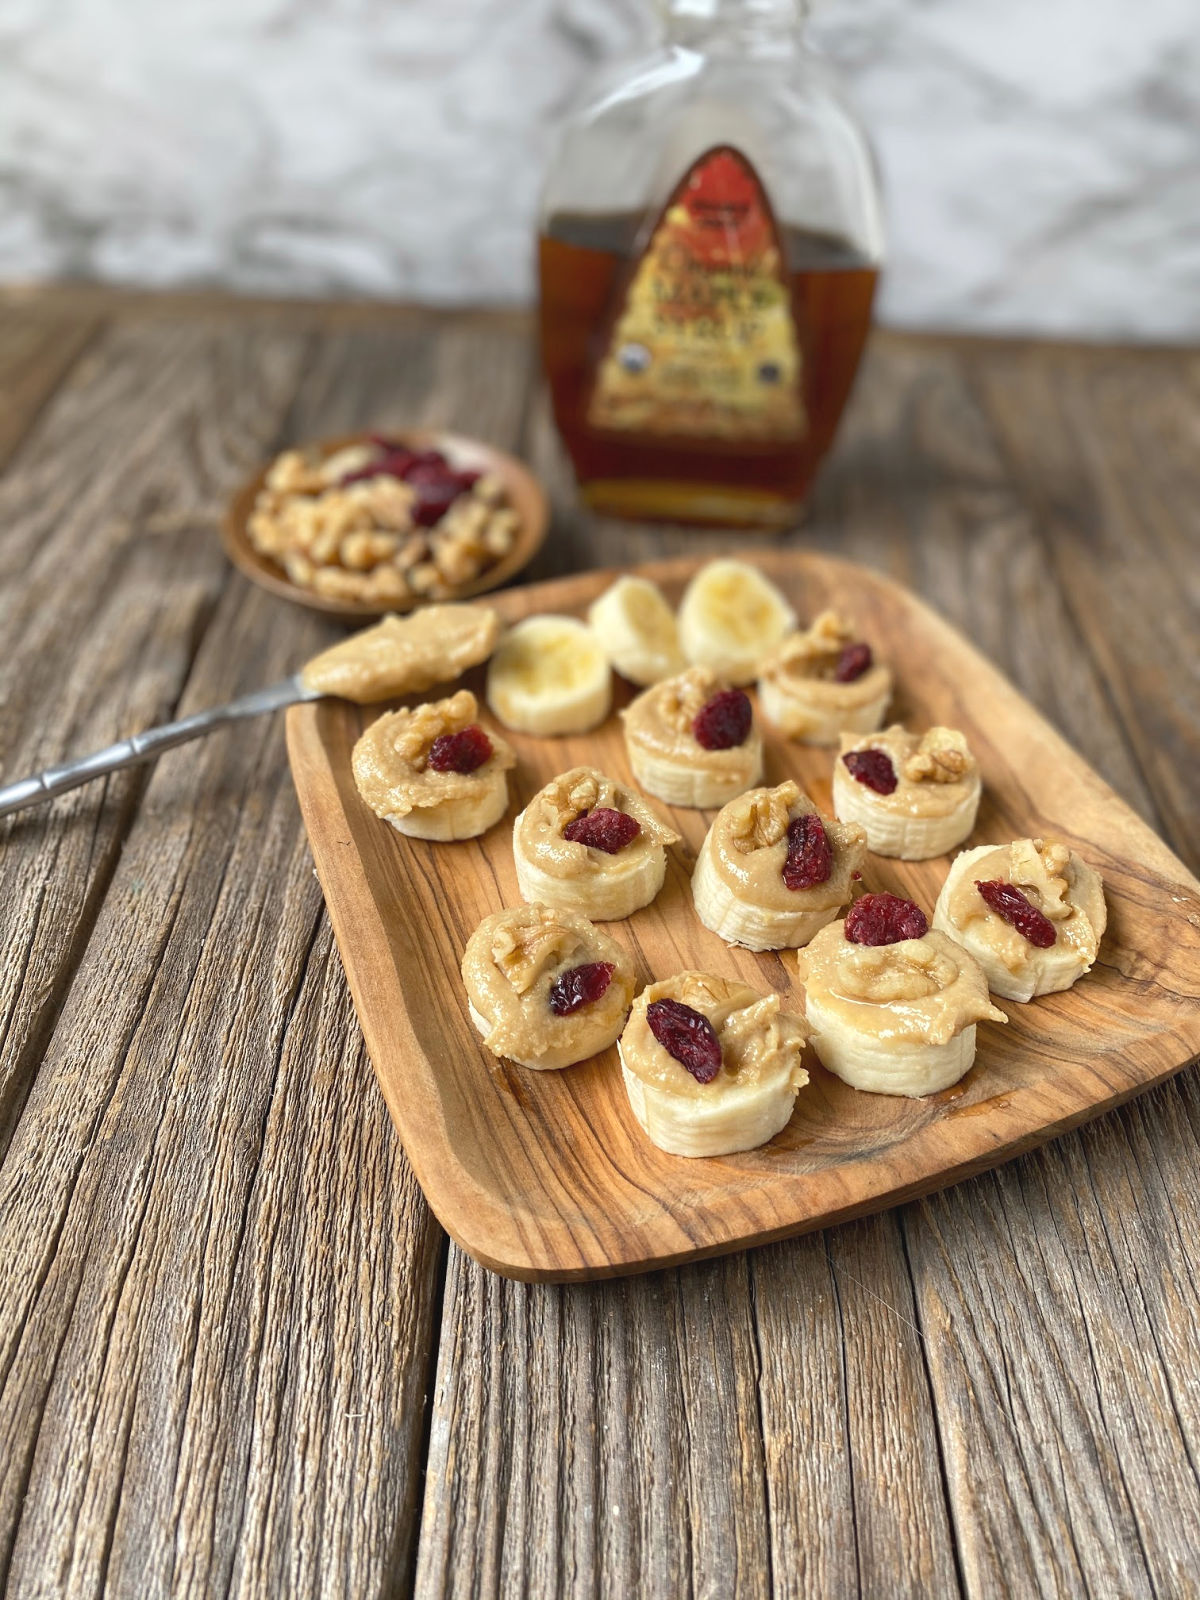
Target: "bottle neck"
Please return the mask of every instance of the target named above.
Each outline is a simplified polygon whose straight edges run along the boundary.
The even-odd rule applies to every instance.
[[[668,39],[678,44],[702,49],[726,39],[751,45],[757,41],[767,43],[798,39],[802,23],[808,9],[808,0],[664,0],[663,8]]]

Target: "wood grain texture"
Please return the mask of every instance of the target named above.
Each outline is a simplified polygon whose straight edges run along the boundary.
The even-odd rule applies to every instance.
[[[16,469],[0,485],[0,638],[0,757],[6,777],[16,776],[107,743],[172,714],[227,570],[197,510],[235,485],[268,430],[278,425],[301,368],[305,343],[293,335],[232,334],[223,327],[115,330],[96,341],[26,442]],[[0,1152],[7,1141],[103,896],[145,774],[129,770],[61,798],[48,809],[0,823],[6,886],[0,913]]]
[[[44,404],[57,390],[76,361],[101,327],[101,319],[80,309],[60,315],[46,314],[41,308],[32,311],[0,304],[0,470],[6,465],[37,418]]]
[[[1153,789],[1164,828],[1190,863],[1200,862],[1200,749],[1200,664],[1195,620],[1200,609],[1200,476],[1194,425],[1196,362],[1189,367],[1151,357],[1139,363],[1075,357],[1051,365],[1041,352],[1017,359],[1001,350],[981,362],[977,382],[1019,487],[1041,522],[1047,560],[1121,718],[1144,776]]]
[[[455,1240],[493,1269],[525,1279],[568,1279],[646,1268],[823,1226],[977,1172],[1118,1102],[1186,1065],[1200,1047],[1200,884],[980,656],[912,596],[858,567],[798,553],[757,557],[804,617],[831,606],[850,615],[897,677],[892,716],[913,724],[962,727],[980,764],[986,793],[972,843],[1050,834],[1064,839],[1103,873],[1110,929],[1088,981],[1028,1007],[1010,1005],[1008,1026],[981,1025],[978,1066],[960,1085],[919,1102],[857,1094],[817,1067],[786,1131],[764,1149],[713,1161],[680,1161],[652,1147],[635,1124],[617,1071],[615,1048],[565,1073],[530,1073],[491,1058],[474,1035],[458,970],[465,941],[485,914],[518,901],[509,825],[499,824],[480,839],[442,848],[403,838],[376,818],[356,794],[349,754],[365,720],[360,710],[335,701],[295,706],[288,712],[289,752],[317,867],[368,1046],[406,1149],[434,1211]],[[789,956],[731,950],[698,923],[690,902],[689,873],[712,813],[663,809],[684,840],[656,902],[610,930],[633,952],[640,984],[684,968],[714,969],[800,1001]],[[631,782],[618,715],[599,729],[559,741],[512,736],[518,759],[510,817],[553,775],[584,762]],[[509,620],[538,611],[581,613],[610,579],[599,573],[526,589],[497,603]],[[765,729],[767,782],[793,775],[828,812],[831,753],[788,744]],[[931,909],[948,863],[899,863],[868,858],[865,887],[898,889]],[[644,569],[675,601],[696,564],[686,561]]]
[[[496,1279],[452,1247],[442,1302],[438,1241],[370,1077],[286,792],[278,730],[248,728],[166,761],[148,787],[80,793],[6,831],[1,1065],[25,1181],[5,1180],[0,1447],[5,1461],[0,1542],[12,1594],[406,1593],[416,1552],[424,1374],[439,1362],[424,1493],[420,1594],[726,1594],[734,1571],[749,1594],[955,1594],[957,1567],[969,1594],[1188,1594],[1195,1585],[1197,1222],[1193,1203],[1200,1109],[1194,1072],[1001,1169],[896,1212],[755,1252],[609,1285],[529,1286]],[[19,445],[0,488],[0,758],[9,774],[252,680],[260,633],[288,664],[341,630],[223,588],[213,531],[225,490],[282,442],[369,425],[451,425],[517,446],[548,476],[556,517],[534,577],[609,562],[718,551],[725,540],[583,517],[530,378],[533,354],[522,317],[65,289],[0,295],[6,326],[42,316],[65,376],[6,345],[44,378],[23,385]],[[1192,714],[1200,356],[880,334],[798,542],[864,561],[917,588],[963,628],[1179,853],[1194,862],[1200,731]],[[259,976],[270,997],[240,1010],[218,986]],[[84,560],[84,585],[55,582],[62,560]]]

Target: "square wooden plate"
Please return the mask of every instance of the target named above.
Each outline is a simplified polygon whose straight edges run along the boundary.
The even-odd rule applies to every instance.
[[[631,1116],[614,1050],[563,1072],[535,1073],[491,1058],[471,1025],[458,967],[467,938],[485,914],[519,901],[511,848],[511,818],[552,775],[583,762],[631,781],[617,715],[591,734],[551,740],[509,735],[518,752],[508,820],[479,840],[441,846],[407,839],[376,818],[358,798],[349,763],[354,740],[375,713],[334,701],[293,706],[287,719],[290,759],[319,877],[370,1054],[409,1160],[440,1223],[489,1269],[525,1280],[585,1279],[634,1272],[800,1233],[893,1204],[995,1165],[1159,1082],[1189,1063],[1200,1049],[1200,883],[993,667],[911,593],[870,571],[813,554],[759,553],[752,558],[783,587],[804,619],[831,603],[848,612],[898,679],[892,719],[963,728],[980,762],[986,788],[972,844],[1051,834],[1066,840],[1104,875],[1110,922],[1095,969],[1071,990],[1024,1005],[1003,1001],[1009,1025],[980,1024],[976,1066],[958,1086],[920,1102],[855,1092],[822,1070],[809,1053],[810,1084],[800,1092],[791,1124],[765,1148],[716,1160],[666,1156],[647,1140]],[[683,835],[658,901],[625,922],[605,925],[634,952],[644,982],[686,967],[706,968],[802,998],[791,953],[757,955],[729,947],[698,923],[690,903],[689,873],[712,814],[663,809]],[[597,572],[508,592],[493,602],[507,621],[545,610],[580,614],[615,574]],[[767,732],[766,782],[793,775],[828,814],[833,753],[789,744]],[[950,858],[908,865],[870,856],[863,887],[906,893],[930,912]],[[675,600],[697,563],[677,560],[643,568]],[[482,698],[482,673],[466,679]],[[631,694],[618,683],[617,706]]]

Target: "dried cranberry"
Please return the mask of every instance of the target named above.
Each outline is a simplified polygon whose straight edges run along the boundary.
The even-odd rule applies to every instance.
[[[820,817],[813,812],[791,819],[787,832],[787,855],[782,871],[784,884],[790,890],[802,890],[827,882],[832,872],[832,851],[827,832]]]
[[[885,751],[872,748],[846,752],[841,759],[853,777],[875,792],[884,795],[890,795],[896,789],[898,780],[892,760]]]
[[[743,691],[731,688],[718,691],[701,708],[693,720],[692,731],[698,743],[706,750],[722,750],[736,747],[744,743],[749,734],[752,722],[752,709],[750,701]]]
[[[926,916],[916,904],[886,892],[864,895],[853,904],[845,919],[844,935],[847,940],[863,945],[880,946],[923,937],[929,928]]]
[[[636,819],[616,809],[601,807],[579,815],[563,829],[563,838],[614,855],[630,844],[641,832],[640,825]]]
[[[581,965],[560,973],[551,985],[549,1000],[550,1009],[556,1016],[566,1016],[602,998],[609,988],[615,965],[610,962],[595,962]]]
[[[471,773],[490,759],[494,748],[489,737],[479,725],[472,724],[456,732],[439,735],[433,742],[428,752],[428,766],[437,772]]]
[[[412,465],[418,458],[417,454],[407,447],[382,435],[369,435],[369,441],[378,453],[367,464],[344,475],[339,481],[339,488],[378,476],[388,476],[403,479]]]
[[[840,683],[850,683],[855,681],[871,668],[873,661],[871,647],[865,642],[850,643],[841,651],[834,672],[834,680]]]
[[[1056,930],[1052,922],[1015,886],[1003,880],[982,881],[976,880],[976,888],[989,908],[1017,930],[1029,943],[1038,948],[1049,948],[1056,943]]]
[[[368,464],[343,476],[339,482],[341,486],[383,475],[398,478],[409,484],[416,491],[411,513],[418,526],[430,526],[437,523],[457,498],[471,488],[479,478],[477,471],[456,471],[442,453],[435,449],[413,451],[380,435],[372,435],[370,441],[379,452]]]
[[[428,527],[437,524],[462,491],[454,480],[443,479],[435,482],[421,482],[415,485],[416,497],[411,508],[414,522],[419,526]]]
[[[438,451],[420,453],[412,457],[404,479],[412,485],[439,485],[454,480],[454,473],[448,462]]]
[[[707,1084],[717,1076],[721,1066],[721,1049],[719,1040],[710,1022],[703,1014],[680,1002],[670,999],[653,1001],[647,1008],[646,1015],[651,1032],[664,1049],[690,1073],[698,1083]]]

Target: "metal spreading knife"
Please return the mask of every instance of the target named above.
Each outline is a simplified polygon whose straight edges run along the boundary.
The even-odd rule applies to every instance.
[[[93,779],[157,757],[166,750],[196,738],[223,724],[270,712],[298,702],[324,698],[321,691],[304,687],[299,673],[269,687],[249,693],[219,707],[208,709],[145,731],[88,755],[0,786],[0,817],[52,798]]]

